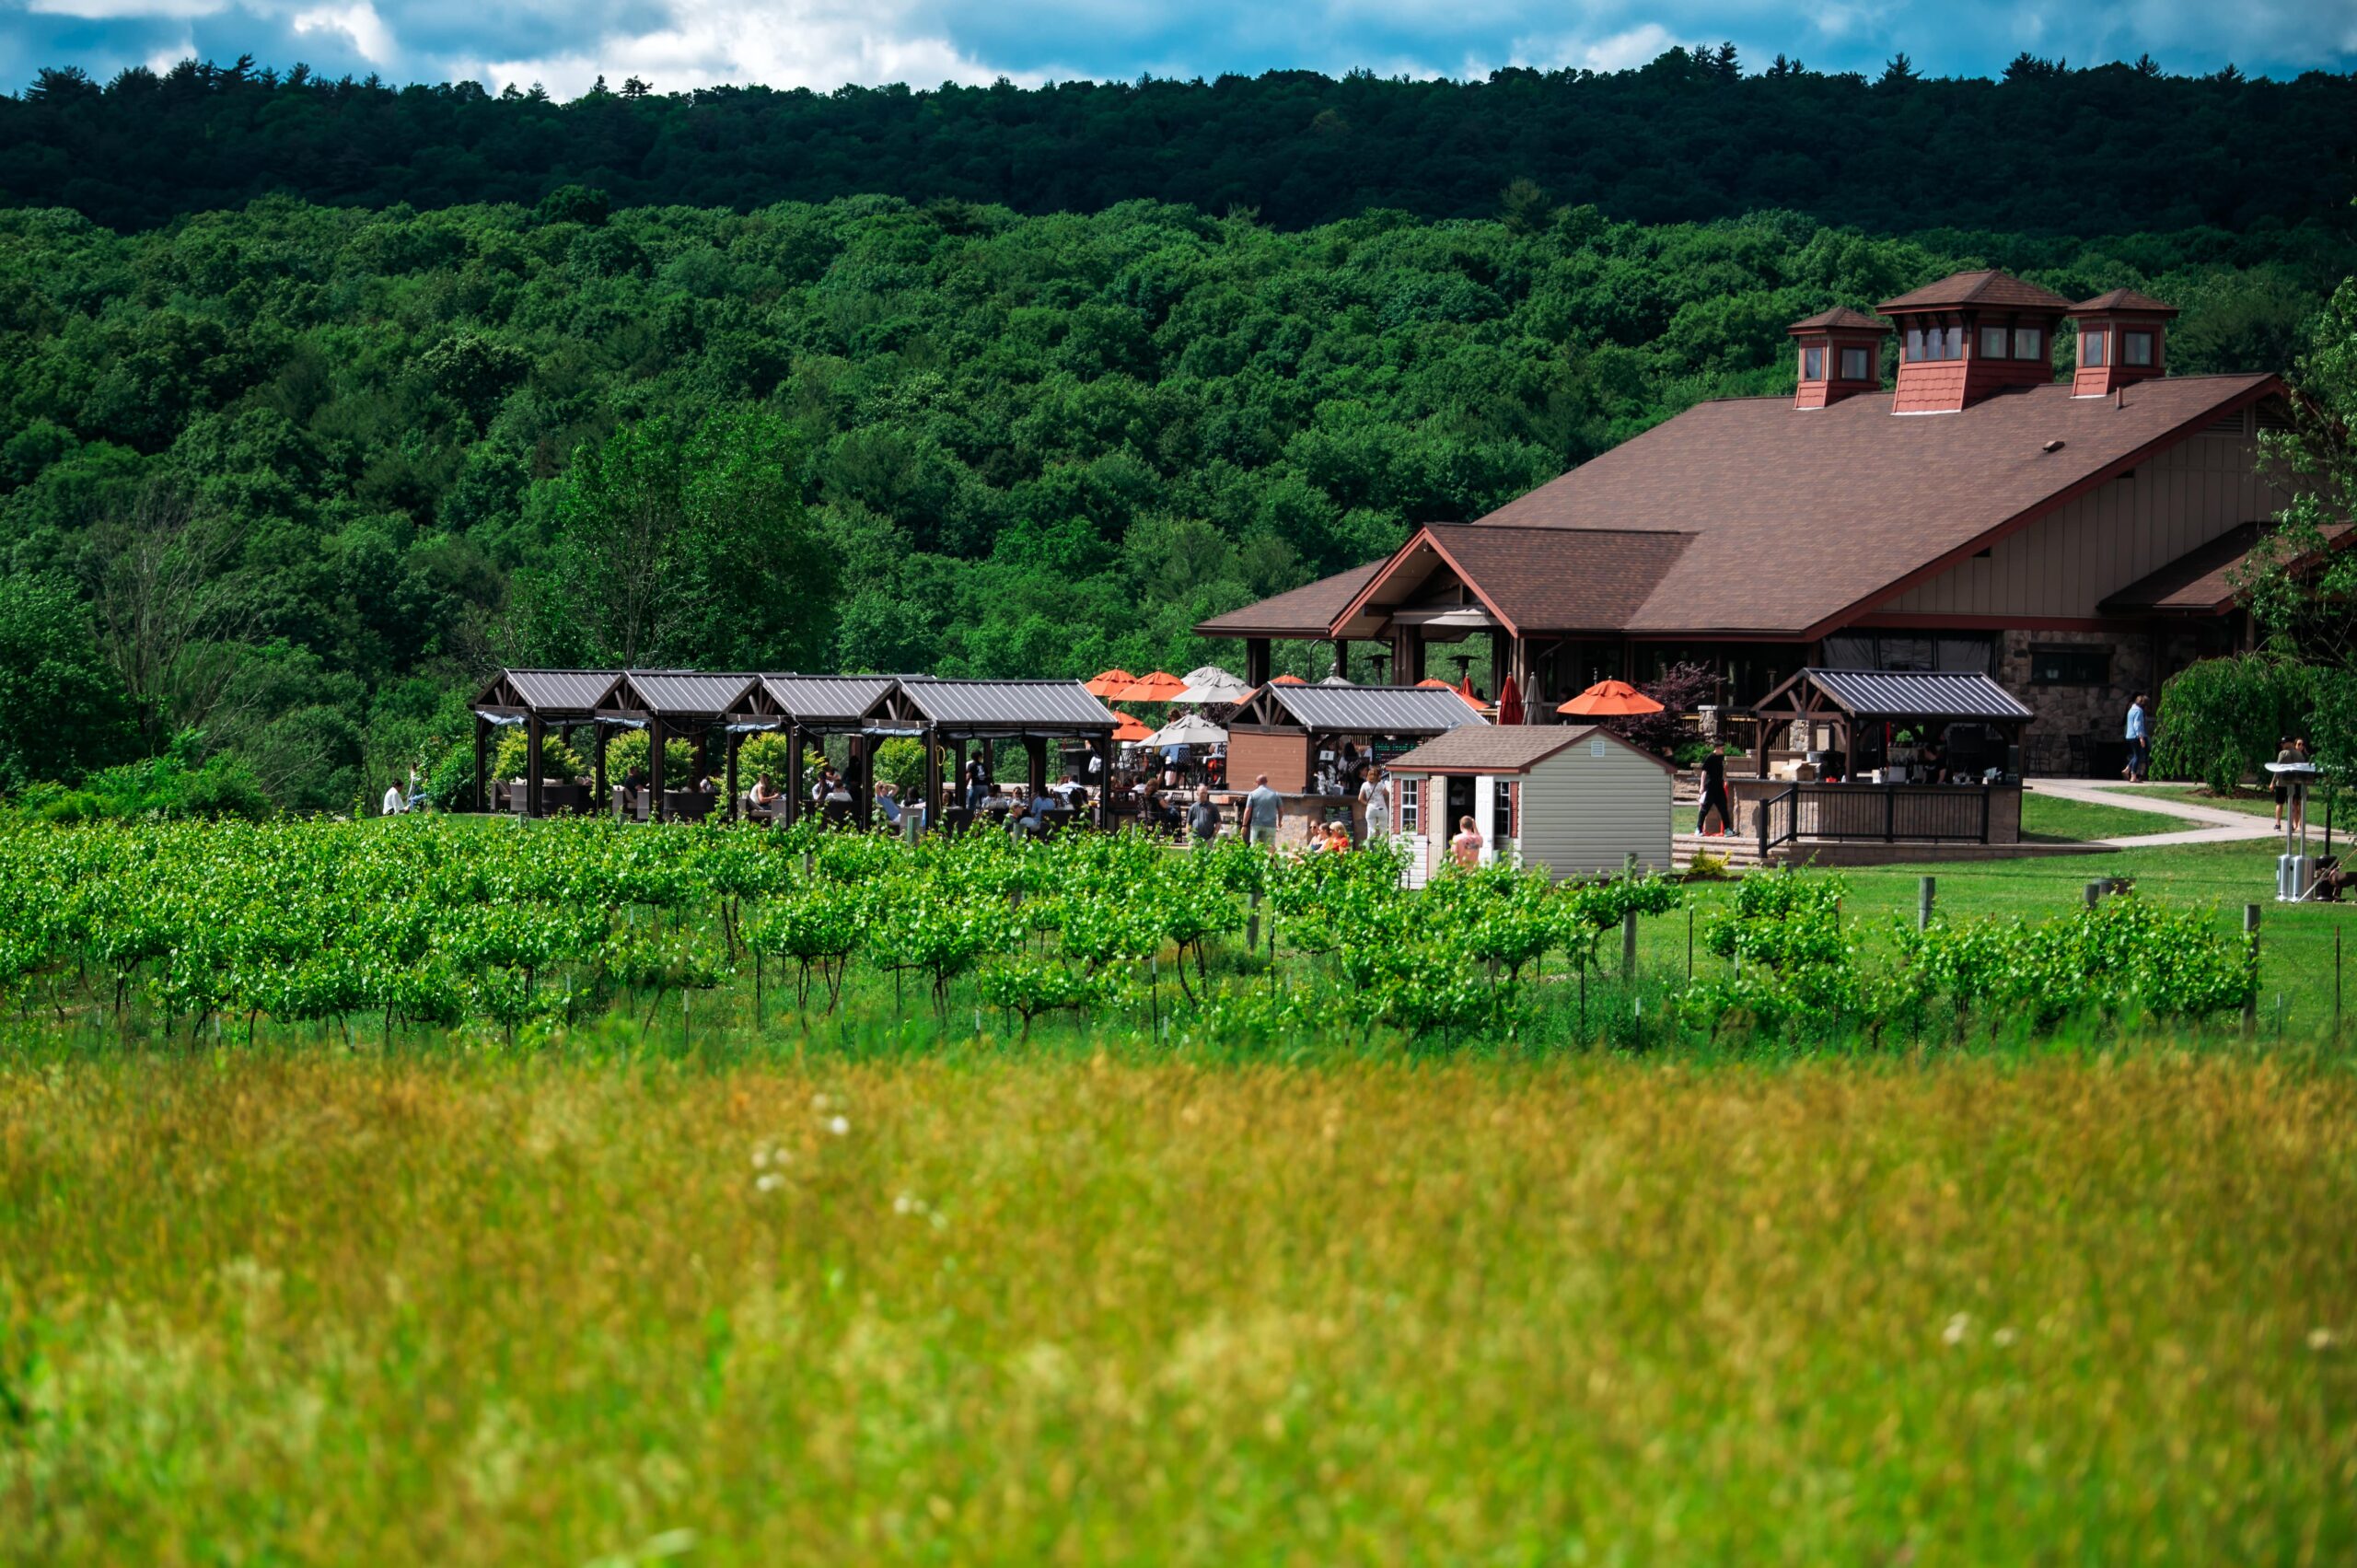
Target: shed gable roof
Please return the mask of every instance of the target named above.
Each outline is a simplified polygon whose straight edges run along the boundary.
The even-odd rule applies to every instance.
[[[1466,772],[1484,773],[1526,772],[1541,761],[1596,736],[1670,772],[1673,765],[1599,725],[1552,726],[1488,726],[1462,728],[1441,735],[1393,761],[1388,766],[1395,772]]]

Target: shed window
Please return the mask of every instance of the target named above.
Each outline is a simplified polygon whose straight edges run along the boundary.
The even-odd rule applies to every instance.
[[[1824,380],[1825,358],[1825,349],[1820,346],[1811,346],[1803,350],[1802,379],[1812,381]]]
[[[1399,830],[1405,835],[1414,835],[1419,831],[1420,806],[1420,779],[1403,777],[1398,781],[1399,794]]]
[[[1501,777],[1494,784],[1493,827],[1495,839],[1502,841],[1513,838],[1515,832],[1513,819],[1514,794],[1512,782]]]
[[[2109,648],[2098,645],[2084,645],[2033,646],[2030,651],[2030,682],[2036,686],[2107,686],[2109,682]]]
[[[2151,366],[2154,362],[2154,334],[2148,331],[2126,331],[2121,333],[2120,364],[2131,366]]]
[[[2001,326],[1983,326],[1980,331],[1980,356],[1988,359],[2002,359],[2007,357],[2009,336],[2007,330]]]
[[[1875,379],[1875,376],[1872,362],[1872,351],[1863,347],[1845,347],[1840,352],[1840,374],[1843,380],[1864,381]]]
[[[2081,336],[2080,363],[2089,367],[2101,367],[2107,364],[2107,334],[2099,331],[2083,332]]]
[[[2036,327],[2016,327],[2014,331],[2013,358],[2026,360],[2034,360],[2043,356],[2042,331]]]

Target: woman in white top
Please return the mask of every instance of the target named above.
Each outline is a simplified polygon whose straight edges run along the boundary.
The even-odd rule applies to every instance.
[[[1360,787],[1359,796],[1364,807],[1367,842],[1379,846],[1390,833],[1390,783],[1387,773],[1380,769],[1371,769]]]

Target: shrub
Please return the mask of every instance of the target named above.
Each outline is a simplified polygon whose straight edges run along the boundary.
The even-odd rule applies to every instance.
[[[2316,672],[2307,666],[2265,653],[2198,662],[2168,679],[2160,695],[2154,744],[2154,771],[2166,777],[2200,780],[2215,793],[2225,794],[2275,756],[2282,735],[2305,732],[2315,700]]]
[[[921,741],[911,738],[900,737],[885,740],[877,746],[874,755],[874,778],[879,782],[888,782],[896,785],[903,797],[911,797],[921,793],[923,787],[924,749]]]
[[[522,779],[528,767],[528,743],[522,726],[511,726],[503,732],[492,766],[491,777],[501,780]],[[568,778],[586,774],[590,771],[587,763],[559,735],[548,734],[543,737],[541,750],[543,778]]]
[[[607,752],[607,772],[610,780],[620,780],[633,769],[650,767],[651,743],[647,730],[638,729],[624,732],[609,742]],[[666,741],[664,754],[667,787],[677,787],[690,779],[693,770],[693,749],[685,739],[674,738]]]
[[[738,760],[740,780],[750,781],[765,772],[778,787],[784,788],[793,755],[791,743],[782,731],[770,731],[750,736],[739,748]]]

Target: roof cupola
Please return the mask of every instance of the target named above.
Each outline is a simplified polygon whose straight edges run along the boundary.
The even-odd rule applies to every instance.
[[[2176,308],[2133,290],[2120,287],[2071,307],[2079,329],[2077,366],[2073,387],[2073,396],[2106,397],[2130,383],[2164,375],[2164,340],[2166,321],[2177,314]]]
[[[1877,308],[1899,328],[1902,356],[1892,409],[1894,415],[1956,412],[1998,391],[2014,387],[2047,384],[2053,380],[2052,341],[2055,328],[2073,308],[2062,296],[1995,270],[1961,273],[1885,302]]]
[[[1890,328],[1887,321],[1849,308],[1838,308],[1794,322],[1786,331],[1796,342],[1798,378],[1794,407],[1800,410],[1821,409],[1853,394],[1878,389],[1880,383],[1879,349]]]

